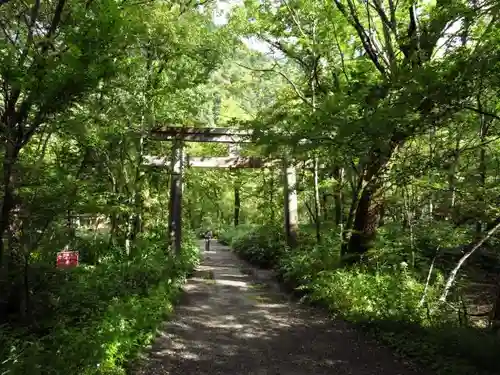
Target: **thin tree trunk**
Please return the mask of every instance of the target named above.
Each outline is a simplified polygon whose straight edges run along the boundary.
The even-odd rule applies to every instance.
[[[274,222],[276,214],[275,215],[274,196],[274,183],[275,185],[274,176],[274,172],[272,169],[270,175],[271,175],[270,182],[270,190],[269,201],[271,212],[271,222]]]
[[[498,284],[497,287],[497,291],[495,303],[493,307],[493,313],[491,319],[492,322],[497,326],[500,321],[500,284]]]
[[[321,230],[320,207],[320,203],[319,180],[319,161],[317,155],[314,158],[314,165],[313,169],[314,179],[314,213],[315,221],[316,239],[317,243],[321,243]]]
[[[240,198],[240,185],[238,181],[235,183],[234,190],[234,218],[233,216],[234,221],[234,225],[235,227],[239,225],[239,220],[241,203]]]
[[[342,226],[343,222],[343,195],[342,191],[343,181],[343,172],[344,174],[343,168],[336,168],[335,172],[335,176],[338,185],[334,192],[335,212],[335,222],[337,226]]]
[[[440,299],[441,302],[445,302],[448,295],[455,281],[457,275],[460,269],[467,259],[478,249],[496,232],[500,229],[500,222],[488,231],[484,237],[471,246],[470,250],[466,252],[460,259],[457,264],[450,273]]]
[[[307,209],[309,216],[310,220],[309,223],[311,224],[315,224],[316,222],[315,214],[314,214],[313,210],[310,205],[306,202],[305,201],[305,205]]]
[[[418,305],[420,308],[425,302],[425,301],[427,294],[428,288],[434,267],[435,261],[437,257],[437,252],[435,256],[434,256],[429,269],[427,277],[426,282],[423,293]]]
[[[414,236],[414,214],[412,208],[410,204],[410,192],[405,185],[403,188],[403,199],[405,211],[405,221],[409,230],[410,240],[411,262],[413,268],[415,265],[415,259]]]
[[[452,162],[448,172],[449,197],[448,208],[449,206],[449,219],[454,220],[456,215],[455,216],[454,211],[456,204],[456,176],[457,168],[459,163],[460,149],[460,136],[458,132],[455,141],[455,147]]]
[[[432,184],[434,179],[433,176],[434,151],[433,147],[433,143],[435,134],[435,129],[432,125],[429,134],[429,163],[431,166],[431,168],[429,168],[429,173],[428,175],[430,184]],[[429,221],[433,221],[434,209],[434,193],[432,190],[429,197]]]
[[[322,218],[324,222],[327,222],[329,218],[328,211],[328,195],[325,191],[321,196],[321,204],[322,214],[323,218]]]
[[[480,207],[484,207],[484,196],[486,180],[486,148],[484,144],[487,136],[488,130],[488,124],[483,114],[480,114],[480,129],[479,133],[481,145],[479,151],[479,163],[478,167],[479,177],[479,187],[477,197],[478,202],[481,202]],[[483,223],[481,219],[478,219],[476,226],[476,232],[479,236],[482,231]],[[481,100],[479,95],[477,99],[479,109],[482,110],[482,105]]]
[[[127,220],[127,226],[125,242],[125,252],[128,258],[132,256],[133,230],[134,224],[133,226],[134,218],[134,214],[129,214]]]
[[[342,241],[341,250],[341,255],[343,256],[348,252],[349,240],[348,236],[352,229],[357,208],[360,201],[360,194],[363,188],[363,179],[359,178],[357,185],[352,184],[352,194],[351,203],[346,223],[344,228],[341,227],[341,243]]]
[[[142,134],[139,140],[138,151],[138,159],[136,165],[135,192],[134,205],[135,209],[134,214],[133,237],[134,241],[138,233],[142,232],[143,222],[142,224],[143,206],[143,201],[142,197],[143,185],[144,172],[143,168],[144,148],[145,136]]]

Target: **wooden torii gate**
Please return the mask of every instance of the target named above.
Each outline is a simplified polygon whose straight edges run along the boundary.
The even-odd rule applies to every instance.
[[[156,140],[174,142],[170,161],[167,157],[149,156],[144,156],[144,164],[155,167],[170,168],[170,184],[169,219],[168,231],[171,247],[177,254],[181,248],[182,224],[182,178],[184,166],[203,168],[261,168],[279,165],[280,160],[266,160],[262,158],[238,156],[236,145],[243,143],[251,143],[251,131],[240,130],[225,128],[184,128],[171,126],[151,131],[150,138]],[[291,247],[295,247],[297,242],[298,206],[296,188],[296,172],[295,167],[289,165],[282,159],[281,164],[283,171],[284,211],[284,227],[287,244]],[[183,143],[187,142],[202,142],[225,143],[229,144],[229,155],[225,157],[196,157],[184,156]]]

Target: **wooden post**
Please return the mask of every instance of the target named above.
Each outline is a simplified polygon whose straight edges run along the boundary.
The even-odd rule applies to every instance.
[[[298,207],[296,187],[296,171],[294,166],[288,166],[285,161],[284,168],[284,222],[286,241],[289,247],[293,248],[297,246],[298,213]]]
[[[169,214],[169,224],[168,229],[170,250],[178,254],[181,252],[182,220],[182,180],[183,158],[183,147],[181,142],[176,142],[173,146],[171,161],[171,174],[170,191]]]

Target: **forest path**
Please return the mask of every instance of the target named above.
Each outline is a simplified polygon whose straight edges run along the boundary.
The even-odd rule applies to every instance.
[[[304,375],[308,374],[357,375],[417,375],[415,371],[408,367],[387,349],[368,339],[343,321],[331,320],[324,311],[292,302],[279,288],[269,271],[257,270],[241,260],[226,247],[213,241],[211,251],[203,253],[202,263],[185,286],[185,293],[171,321],[166,322],[152,347],[141,362],[137,374],[146,375],[174,374],[179,375],[212,374],[231,375],[245,374],[252,375]]]

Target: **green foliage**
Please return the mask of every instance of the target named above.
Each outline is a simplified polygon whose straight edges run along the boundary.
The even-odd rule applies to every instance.
[[[199,251],[194,238],[187,236],[180,257],[175,258],[165,252],[161,242],[155,241],[153,236],[142,243],[141,256],[132,261],[116,260],[96,266],[82,266],[75,269],[53,271],[55,276],[50,283],[38,284],[43,290],[45,301],[41,301],[47,310],[39,318],[37,331],[25,332],[20,329],[5,330],[0,340],[2,366],[10,374],[42,373],[47,374],[124,374],[127,363],[140,349],[154,338],[156,327],[171,311],[180,287],[185,277],[199,261]]]
[[[245,259],[249,260],[253,263],[265,268],[271,268],[278,264],[279,260],[285,252],[286,247],[282,233],[282,228],[278,226],[268,226],[264,227],[249,227],[234,231],[235,237],[230,242],[231,246]],[[228,235],[222,236],[226,238]],[[244,229],[249,229],[248,231]]]
[[[309,247],[300,246],[300,250],[288,251],[284,253],[277,263],[277,269],[282,280],[294,288],[301,286],[304,288],[312,288],[314,283],[319,275],[326,270],[332,270],[337,268],[340,264],[340,249],[337,237],[326,237],[321,244],[315,244]]]
[[[423,220],[417,223],[412,229],[411,235],[408,229],[402,228],[400,223],[393,222],[383,226],[379,230],[375,247],[367,252],[366,256],[369,261],[379,267],[389,266],[393,264],[404,262],[408,263],[412,268],[418,270],[424,275],[428,271],[430,260],[440,255],[444,251],[450,252],[458,254],[463,244],[470,242],[473,237],[472,232],[469,228],[457,227],[448,222],[430,222]]]
[[[312,281],[312,285],[306,285],[310,293],[310,298],[315,301],[320,301],[327,305],[331,311],[337,311],[350,320],[355,321],[373,321],[382,320],[401,321],[426,325],[432,323],[433,316],[429,316],[429,311],[436,311],[440,284],[436,283],[427,291],[427,304],[419,307],[419,303],[424,291],[424,286],[422,282],[408,272],[405,265],[399,267],[395,266],[391,269],[384,269],[374,272],[358,266],[352,269],[325,270],[317,274]]]
[[[250,231],[259,226],[248,224],[242,224],[244,225],[239,225],[235,227],[234,226],[228,227],[220,233],[219,240],[221,243],[230,246],[234,248],[234,243],[240,238],[244,238]]]

